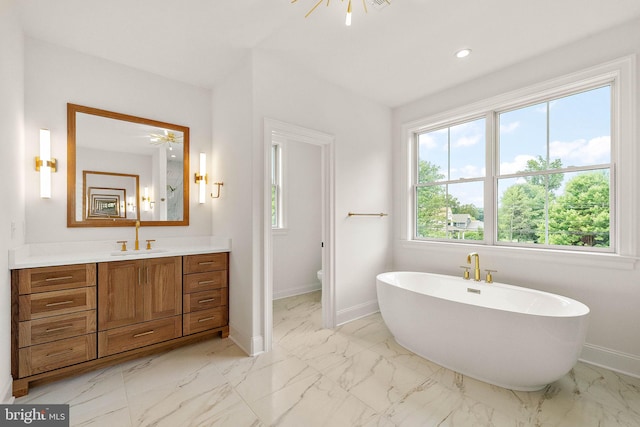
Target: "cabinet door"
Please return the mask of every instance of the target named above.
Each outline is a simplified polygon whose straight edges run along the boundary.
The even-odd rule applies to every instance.
[[[144,261],[145,292],[144,299],[144,321],[153,320],[182,314],[182,261],[181,257],[167,257],[163,258],[148,259]]]
[[[119,261],[98,263],[98,330],[105,330],[137,323],[144,321],[144,300],[143,261]]]

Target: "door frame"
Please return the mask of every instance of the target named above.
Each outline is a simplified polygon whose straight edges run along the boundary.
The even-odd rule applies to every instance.
[[[263,238],[264,246],[263,250],[264,256],[263,262],[265,282],[263,296],[263,323],[264,351],[270,351],[272,347],[273,319],[273,251],[271,216],[271,145],[274,137],[294,143],[307,143],[321,147],[322,244],[322,269],[323,273],[322,288],[322,324],[324,328],[335,328],[336,311],[335,306],[335,243],[334,192],[335,172],[334,163],[335,137],[329,134],[280,121],[268,118],[264,118],[264,189],[263,224],[264,234]]]

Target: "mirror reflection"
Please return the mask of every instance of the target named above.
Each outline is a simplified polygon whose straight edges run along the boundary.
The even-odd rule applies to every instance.
[[[127,226],[139,219],[143,225],[188,225],[188,164],[189,128],[181,126],[72,104],[68,104],[68,200],[68,226]]]
[[[83,205],[76,208],[82,208],[82,214],[83,220],[109,219],[125,219],[136,220],[139,216],[139,206],[136,195],[139,193],[139,175],[118,174],[105,172],[87,171],[83,171]]]

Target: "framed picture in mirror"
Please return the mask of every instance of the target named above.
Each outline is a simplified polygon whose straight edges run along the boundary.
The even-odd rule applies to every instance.
[[[87,204],[88,207],[87,218],[122,218],[126,217],[126,208],[125,204],[126,198],[126,189],[90,187],[88,190],[88,194],[89,200]]]
[[[100,226],[116,223],[122,224],[136,221],[139,217],[139,176],[132,174],[124,174],[100,171],[91,171],[83,170],[82,175],[83,184],[81,196],[82,204],[78,207],[82,210],[78,214],[83,220]]]

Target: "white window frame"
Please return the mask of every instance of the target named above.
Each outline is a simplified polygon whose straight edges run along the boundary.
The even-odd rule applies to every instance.
[[[427,249],[437,245],[438,250],[459,251],[460,245],[481,247],[497,253],[526,252],[530,255],[544,259],[560,251],[578,263],[591,263],[594,257],[606,263],[633,265],[637,252],[637,227],[634,220],[637,209],[636,183],[637,177],[636,169],[640,166],[636,144],[636,93],[635,54],[555,79],[497,96],[463,107],[407,123],[402,125],[401,168],[403,187],[401,195],[401,245],[405,247]],[[496,112],[515,109],[521,106],[603,85],[610,83],[612,100],[611,173],[617,176],[610,191],[615,201],[612,207],[612,252],[606,253],[545,246],[526,247],[495,244],[497,217],[495,210],[497,206],[495,185],[496,133],[493,117]],[[413,178],[415,171],[415,134],[474,119],[483,115],[487,116],[487,175],[494,178],[485,180],[485,241],[481,242],[414,240],[415,210],[413,192]]]
[[[286,185],[286,141],[283,139],[274,138],[272,140],[272,147],[277,145],[277,158],[275,162],[276,172],[276,177],[278,190],[276,199],[277,209],[277,224],[272,226],[273,233],[278,234],[283,234],[287,232],[286,211],[286,202],[287,198]]]
[[[412,177],[412,196],[414,199],[412,202],[412,209],[413,215],[412,222],[411,239],[417,241],[433,241],[448,242],[460,244],[484,244],[487,240],[487,224],[484,220],[483,240],[446,239],[444,238],[419,238],[416,236],[417,214],[415,205],[418,170],[417,171],[418,164],[417,160],[419,144],[418,139],[419,134],[426,133],[452,127],[484,118],[486,126],[490,126],[486,114],[472,115],[446,123],[440,123],[436,126],[430,126],[423,128],[418,132],[412,132],[413,146],[411,147]],[[455,183],[474,182],[485,182],[484,195],[484,200],[485,218],[487,218],[486,214],[487,204],[487,187],[486,182],[491,176],[492,171],[488,161],[490,152],[486,151],[485,156],[485,167],[486,171],[484,177],[477,177],[461,180],[455,180],[447,179],[442,181],[438,181],[438,185],[446,185]],[[488,150],[487,146],[491,143],[487,129],[485,127],[485,150]],[[489,225],[489,231],[494,229]]]

